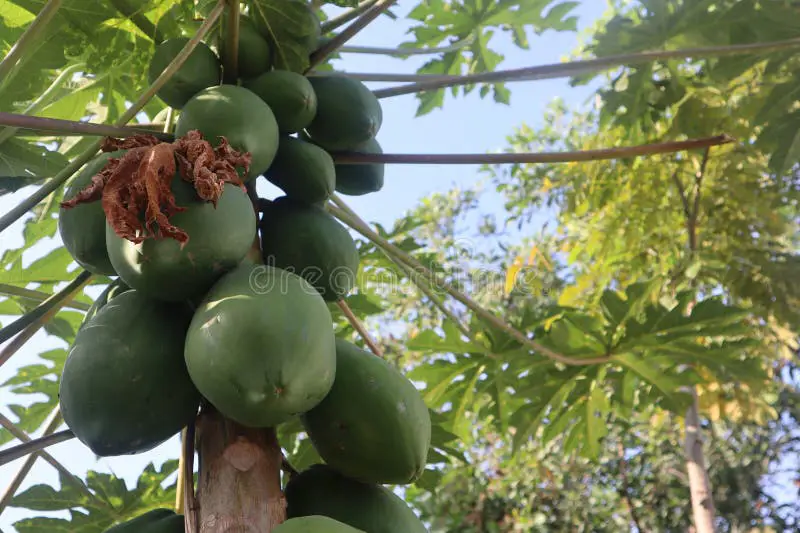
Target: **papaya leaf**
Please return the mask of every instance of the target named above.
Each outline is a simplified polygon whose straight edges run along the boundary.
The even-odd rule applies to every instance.
[[[172,508],[175,500],[175,483],[170,484],[166,489],[162,486],[166,479],[177,471],[178,460],[168,460],[159,469],[150,463],[140,475],[133,489],[129,489],[123,480],[113,475],[89,471],[86,477],[86,484],[92,496],[81,491],[69,480],[60,476],[60,489],[44,484],[34,485],[11,499],[10,506],[39,511],[68,511],[70,519],[42,517],[26,518],[13,524],[20,533],[68,532],[87,533],[101,533],[113,525],[133,518],[156,508]]]
[[[445,334],[444,339],[431,330],[426,330],[421,332],[411,339],[406,345],[408,349],[430,353],[453,353],[457,354],[468,353],[484,353],[488,350],[486,346],[470,341],[465,341],[461,339],[461,334],[449,321],[444,324]],[[449,323],[451,327],[447,327]]]
[[[309,9],[305,0],[249,0],[250,16],[265,36],[270,40],[275,52],[275,68],[301,73],[308,67],[310,50],[307,43],[317,29],[313,26],[314,22],[309,16]]]
[[[657,389],[666,407],[674,412],[681,412],[688,406],[690,398],[687,393],[680,390],[690,384],[680,381],[675,377],[666,373],[663,368],[660,368],[647,358],[641,357],[631,353],[613,355],[613,360],[632,372]]]
[[[0,191],[7,188],[6,180],[16,180],[17,184],[15,190],[21,186],[38,183],[37,178],[47,178],[55,175],[70,162],[63,154],[23,140],[12,138],[5,141],[0,147]]]

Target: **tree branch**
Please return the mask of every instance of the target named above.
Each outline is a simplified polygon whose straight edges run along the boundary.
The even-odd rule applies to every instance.
[[[175,139],[173,135],[147,129],[125,126],[118,126],[40,117],[4,112],[0,112],[0,125],[8,126],[19,129],[35,130],[57,134],[88,135],[122,137],[145,134],[153,135],[161,140],[169,142]]]
[[[625,458],[625,449],[621,440],[618,444],[618,453],[620,473],[622,481],[622,486],[620,492],[622,496],[631,517],[631,520],[636,528],[638,533],[644,533],[646,530],[642,527],[641,523],[630,496],[630,486],[627,474],[627,462]]]
[[[429,55],[454,52],[460,50],[473,43],[475,39],[473,33],[466,38],[447,46],[428,48],[393,48],[379,47],[357,46],[343,46],[338,49],[339,53],[347,53],[368,54],[385,55],[404,58],[416,55]],[[386,80],[389,81],[401,81],[399,80]]]
[[[624,147],[618,147],[593,150],[566,152],[471,154],[374,154],[348,152],[331,153],[335,163],[360,164],[385,163],[394,164],[471,164],[475,165],[498,164],[565,163],[625,158],[677,152],[732,143],[734,139],[724,134],[713,137]]]
[[[426,74],[368,73],[359,73],[343,71],[314,71],[307,74],[308,77],[342,76],[365,82],[413,82],[430,81],[434,80],[441,81],[451,80],[457,77],[448,75]],[[340,51],[346,47],[342,47]]]
[[[183,64],[195,48],[211,28],[224,9],[226,0],[219,0],[194,36],[188,41],[184,47],[150,86],[140,97],[122,116],[115,124],[115,126],[123,126],[136,116],[155,94]],[[59,187],[96,154],[101,144],[100,139],[74,159],[70,164],[31,195],[0,218],[0,233],[6,229],[27,212]]]
[[[35,308],[0,330],[0,343],[4,343],[18,333],[30,326],[35,324],[45,317],[50,312],[56,312],[69,300],[90,281],[93,275],[87,271],[82,271],[76,278],[60,291],[52,295]],[[0,359],[0,367],[8,360],[5,357],[6,350],[4,350]]]
[[[44,292],[24,288],[4,283],[0,283],[0,295],[20,298],[33,301],[40,303],[48,299],[51,295]],[[64,308],[69,308],[81,311],[88,311],[91,307],[91,305],[82,302],[70,301],[63,305]]]
[[[436,275],[408,254],[395,246],[372,230],[363,220],[334,205],[329,205],[328,209],[339,219],[388,253],[395,262],[404,263],[427,278],[433,284],[439,284],[455,299],[467,307],[484,321],[501,330],[528,348],[550,359],[572,366],[579,366],[605,363],[611,361],[613,357],[607,356],[582,359],[577,359],[565,356],[550,349],[531,339],[476,303],[470,298]],[[331,196],[338,205],[343,204],[342,200],[335,195]]]
[[[366,0],[359,3],[356,7],[349,10],[336,17],[330,19],[321,24],[321,34],[324,35],[355,19],[374,5],[378,0]]]
[[[687,195],[684,187],[681,181],[679,174],[679,167],[672,175],[672,179],[676,186],[677,187],[682,204],[684,213],[688,221],[691,216],[691,212]]]
[[[567,77],[597,72],[612,68],[647,62],[678,58],[684,59],[689,58],[716,57],[782,50],[789,48],[800,47],[800,37],[776,42],[709,47],[702,47],[668,51],[657,51],[615,55],[606,57],[499,71],[479,73],[460,76],[450,80],[434,80],[373,91],[377,98],[383,98],[478,83],[493,83],[540,80]]]
[[[38,45],[42,33],[61,7],[62,0],[49,0],[42,9],[0,63],[0,87],[6,86],[13,78],[12,72],[14,68],[21,65],[27,55],[29,57],[30,48]]]
[[[362,338],[373,354],[379,357],[384,356],[382,351],[371,337],[369,333],[350,308],[346,301],[339,299],[336,303],[351,325]]]
[[[0,498],[0,515],[3,512],[30,471],[39,455],[38,449],[28,456],[15,475]],[[46,422],[46,426],[43,435],[45,437],[53,434],[60,425],[62,421],[59,407],[57,407],[51,414],[49,418]],[[27,443],[21,446],[30,445],[33,441]],[[4,452],[0,452],[1,457]]]
[[[379,0],[342,31],[324,45],[312,53],[310,57],[310,63],[305,73],[309,72],[315,67],[320,64],[332,53],[353,37],[381,14],[387,10],[394,4],[396,0]]]
[[[0,466],[4,465],[13,461],[54,445],[74,439],[75,435],[71,430],[67,429],[56,433],[46,434],[44,436],[30,440],[22,444],[0,451]]]

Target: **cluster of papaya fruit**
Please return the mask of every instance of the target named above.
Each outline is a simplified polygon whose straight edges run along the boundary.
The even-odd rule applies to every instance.
[[[177,140],[198,131],[220,154],[227,146],[247,156],[247,169],[236,168],[241,182],[226,181],[211,201],[201,195],[180,169],[189,164],[173,153],[154,170],[146,167],[150,156],[130,157],[133,151],[153,148],[121,146],[90,161],[67,187],[59,218],[59,231],[65,246],[77,263],[92,273],[116,277],[90,309],[69,351],[60,382],[60,404],[64,420],[79,440],[100,457],[144,453],[165,442],[194,420],[200,409],[213,409],[247,427],[268,429],[298,418],[323,462],[298,473],[285,487],[288,519],[275,532],[414,533],[426,530],[405,502],[383,485],[409,484],[425,469],[432,434],[428,408],[414,385],[392,365],[336,335],[330,307],[354,288],[360,254],[349,232],[324,209],[333,190],[352,195],[379,191],[383,181],[383,165],[335,165],[331,153],[338,151],[381,151],[375,137],[383,121],[379,103],[365,85],[342,76],[309,77],[271,67],[269,40],[257,23],[241,15],[238,65],[241,78],[237,84],[222,84],[221,40],[214,47],[201,42],[157,95],[179,113],[175,127]],[[112,532],[169,533],[183,531],[183,516],[160,508],[113,527]],[[137,231],[134,239],[119,228],[140,221],[140,228],[151,228],[153,214],[163,208],[185,239]],[[286,194],[256,209],[244,186],[262,175]],[[188,41],[178,37],[158,44],[152,59],[151,79],[157,78]],[[175,175],[160,183],[152,173],[166,168]],[[308,41],[309,53],[318,46],[319,34]]]

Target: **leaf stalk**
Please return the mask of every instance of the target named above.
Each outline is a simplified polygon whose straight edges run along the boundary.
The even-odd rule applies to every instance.
[[[62,0],[49,0],[21,36],[8,53],[0,63],[0,88],[5,88],[10,83],[14,76],[15,68],[21,66],[26,57],[32,56],[32,49],[41,43],[41,37],[42,33],[61,7]]]

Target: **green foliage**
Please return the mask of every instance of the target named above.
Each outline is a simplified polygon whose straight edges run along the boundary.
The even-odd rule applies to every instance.
[[[68,511],[70,519],[41,517],[27,518],[15,523],[15,528],[21,533],[34,533],[46,531],[78,533],[101,533],[111,526],[131,519],[153,509],[173,506],[175,498],[175,483],[166,485],[165,480],[177,471],[179,461],[169,460],[158,468],[150,463],[140,475],[133,489],[129,489],[123,480],[112,475],[91,471],[87,473],[85,484],[89,491],[77,489],[73,481],[61,476],[59,490],[44,484],[33,486],[13,498],[10,505],[43,512]]]

